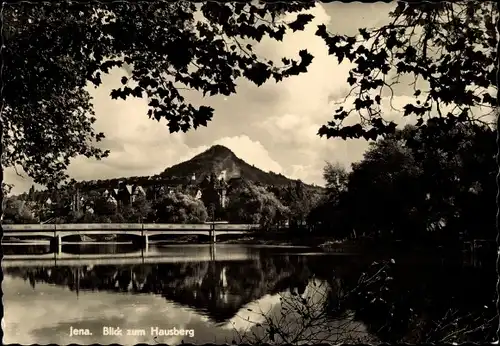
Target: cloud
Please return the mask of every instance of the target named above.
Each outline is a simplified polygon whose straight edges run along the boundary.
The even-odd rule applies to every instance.
[[[283,169],[280,164],[271,157],[269,152],[260,142],[251,140],[248,136],[244,135],[229,137],[225,137],[215,141],[210,145],[221,145],[226,147],[233,151],[237,157],[241,158],[247,163],[256,167],[264,171],[271,171],[277,173],[282,173]],[[186,161],[210,148],[210,146],[200,146],[190,150],[188,155],[181,157],[180,161]]]

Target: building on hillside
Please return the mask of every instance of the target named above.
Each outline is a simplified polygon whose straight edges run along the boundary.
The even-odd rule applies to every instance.
[[[227,188],[228,190],[227,177],[226,170],[222,170],[218,177],[217,189],[219,196],[220,200],[220,204],[222,208],[225,208],[227,204]]]
[[[200,189],[197,185],[187,185],[183,191],[183,193],[184,193],[198,200],[201,199],[202,195],[202,191]]]
[[[131,201],[132,203],[140,196],[146,197],[146,193],[143,187],[139,185],[135,184],[132,187],[132,197]]]
[[[165,186],[161,185],[155,183],[148,187],[147,192],[147,197],[149,200],[156,201],[158,197],[165,193],[165,189],[166,190]]]
[[[50,197],[46,199],[45,204],[49,209],[53,203]]]
[[[220,181],[227,181],[227,172],[228,171],[224,170],[219,174],[218,179]]]
[[[227,204],[227,189],[228,185],[224,179],[225,173],[223,170],[224,173],[217,175],[213,173],[209,175],[204,179],[200,185],[201,199],[207,208],[212,204],[217,209],[221,208],[225,208]]]
[[[200,189],[198,189],[195,196],[195,199],[200,200],[202,197],[202,193]]]
[[[180,178],[174,177],[158,179],[155,179],[153,183],[148,186],[147,193],[148,199],[155,201],[156,200],[167,194],[171,194],[175,192],[188,193],[191,186],[194,186],[197,176],[193,175],[189,178]]]
[[[82,203],[84,202],[84,198],[85,197],[81,196],[80,191],[77,187],[76,190],[75,188],[71,194],[70,192],[70,205],[71,211],[76,212],[81,211],[82,207]]]
[[[103,192],[103,196],[107,202],[112,203],[116,205],[118,204],[117,200],[115,196],[114,190],[118,191],[116,190],[118,189],[112,189],[111,191],[107,189]]]
[[[131,203],[132,190],[132,186],[127,184],[123,181],[119,181],[116,195],[117,203],[119,207],[130,205]]]
[[[140,196],[146,197],[146,193],[143,187],[137,184],[131,185],[121,181],[118,184],[118,188],[114,190],[115,194],[114,198],[116,199],[119,206],[123,206],[130,205]]]

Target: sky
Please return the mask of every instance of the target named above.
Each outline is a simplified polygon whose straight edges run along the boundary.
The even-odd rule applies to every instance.
[[[317,135],[318,129],[330,119],[335,107],[333,103],[342,99],[348,91],[346,80],[351,66],[348,62],[338,63],[336,58],[327,54],[327,47],[315,33],[318,24],[326,24],[331,33],[356,34],[359,27],[374,27],[388,23],[388,13],[396,3],[336,3],[318,4],[310,12],[316,17],[303,32],[288,34],[282,42],[264,40],[254,48],[259,55],[279,61],[283,57],[297,57],[298,51],[305,48],[315,57],[307,73],[289,78],[279,83],[270,81],[259,87],[243,79],[238,82],[237,93],[228,97],[216,96],[204,99],[197,93],[186,93],[186,99],[194,104],[206,104],[216,109],[214,117],[207,127],[184,133],[170,134],[165,121],[158,122],[147,117],[147,99],[112,100],[109,95],[111,89],[119,86],[121,77],[125,75],[125,70],[115,69],[103,78],[103,83],[99,88],[89,87],[97,119],[94,129],[105,133],[106,139],[100,143],[100,147],[111,150],[110,156],[100,161],[80,157],[73,160],[68,170],[69,175],[77,180],[86,180],[158,174],[166,168],[195,156],[215,144],[225,145],[244,161],[266,171],[271,171],[312,184],[323,185],[322,171],[326,161],[336,162],[349,169],[351,163],[359,161],[369,144],[364,140],[325,139]],[[5,171],[5,181],[14,185],[12,193],[21,193],[28,190],[34,182],[24,174],[20,178],[11,168]],[[402,105],[408,98],[404,89],[396,94],[394,102]],[[387,112],[395,113],[387,105]]]

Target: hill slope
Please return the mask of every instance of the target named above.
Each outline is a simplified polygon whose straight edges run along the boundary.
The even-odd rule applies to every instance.
[[[187,161],[178,164],[164,170],[160,175],[162,178],[171,177],[180,177],[191,176],[195,173],[196,182],[201,182],[204,178],[212,172],[219,174],[225,170],[226,172],[226,179],[239,178],[255,182],[259,182],[266,185],[284,185],[288,184],[294,180],[285,177],[285,176],[271,172],[265,172],[258,168],[247,163],[238,157],[229,149],[220,145],[214,145],[211,148]]]
[[[101,180],[81,181],[77,183],[80,188],[87,191],[101,188],[103,189],[116,188],[120,180],[128,184],[136,184],[146,187],[158,184],[163,184],[171,185],[193,183],[190,178],[195,175],[195,184],[201,183],[204,178],[213,172],[218,175],[223,171],[226,171],[226,182],[236,178],[241,178],[246,181],[257,182],[264,185],[284,186],[297,181],[286,177],[284,175],[271,172],[265,172],[239,158],[229,149],[220,145],[214,145],[203,153],[199,154],[188,160],[165,169],[162,173],[152,176],[146,176],[124,177]],[[306,184],[305,186],[319,191],[323,188]]]

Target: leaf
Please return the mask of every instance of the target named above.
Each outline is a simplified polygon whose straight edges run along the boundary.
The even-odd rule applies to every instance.
[[[149,106],[152,107],[159,107],[160,105],[159,100],[155,98],[154,98],[149,102]]]
[[[271,75],[271,71],[270,71],[269,67],[264,64],[259,62],[260,63],[255,63],[252,67],[252,68],[245,71],[244,76],[248,78],[249,80],[253,82],[258,86],[262,85],[262,84],[268,80]]]
[[[368,33],[366,28],[362,28],[358,29],[359,31],[359,32],[364,40],[366,40],[370,39],[370,34]]]
[[[140,87],[138,86],[134,88],[131,92],[132,95],[139,98],[139,97],[143,97],[142,96],[143,89]]]
[[[313,15],[309,14],[299,14],[294,22],[288,24],[288,26],[294,31],[292,32],[304,30],[305,29],[305,25],[311,21],[314,17]]]

